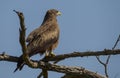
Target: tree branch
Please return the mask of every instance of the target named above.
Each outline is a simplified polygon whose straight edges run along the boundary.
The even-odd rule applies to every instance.
[[[108,64],[111,56],[110,54],[107,58],[106,62],[105,63],[100,60],[99,56],[96,56],[97,59],[99,63],[103,65],[105,70],[105,74],[107,78],[109,78],[108,72],[107,68],[108,70],[107,66],[108,68]],[[119,34],[118,38],[115,43],[112,49],[113,50],[114,50],[120,40],[120,36]]]
[[[112,49],[113,50],[114,50],[120,40],[120,35],[119,35],[117,40],[115,44]]]
[[[67,54],[56,55],[55,57],[47,58],[42,59],[45,61],[55,61],[55,63],[68,58],[77,57],[84,57],[88,56],[86,57],[91,56],[95,56],[108,55],[113,55],[120,54],[120,49],[112,50],[106,49],[102,51],[93,51],[79,52],[75,52]]]
[[[85,69],[86,68],[80,67],[72,67],[60,65],[52,64],[41,61],[34,61],[32,59],[32,62],[35,62],[33,63],[37,65],[37,67],[35,68],[46,69],[50,71],[55,71],[56,72],[69,74],[81,76],[87,76],[93,78],[107,78],[99,74],[93,72]],[[0,61],[5,61],[14,62],[18,62],[16,61],[20,58],[18,57],[11,56],[4,54],[0,54]]]
[[[120,54],[120,49],[116,49],[114,50],[109,50],[97,51],[93,51],[79,52],[74,52],[67,54],[56,55],[55,57],[50,57],[49,59],[47,58],[42,60],[45,61],[43,60],[50,61],[54,61],[63,60],[68,58],[81,57],[95,56],[99,56],[110,55],[115,55]],[[0,54],[0,61],[3,61],[1,60],[6,61],[17,62],[18,61],[18,57],[14,56],[6,55],[8,54],[2,53],[4,54]],[[32,59],[32,61],[33,61],[33,60]]]
[[[2,54],[0,54],[0,61],[4,61],[13,62],[17,62],[19,58],[20,57],[11,56],[4,53]]]
[[[34,62],[30,61],[29,57],[27,53],[28,53],[28,51],[25,38],[26,34],[26,30],[24,20],[24,16],[22,12],[19,12],[15,10],[13,10],[18,16],[20,21],[20,25],[19,32],[20,32],[19,41],[21,45],[23,54],[23,58],[25,62],[26,62],[29,67],[35,68],[39,65],[34,64]]]

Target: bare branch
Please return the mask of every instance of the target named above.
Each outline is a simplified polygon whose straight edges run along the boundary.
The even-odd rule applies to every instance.
[[[34,62],[30,61],[30,59],[27,53],[28,53],[28,51],[25,39],[26,34],[26,30],[24,20],[24,16],[22,12],[19,12],[15,10],[12,11],[16,12],[17,16],[18,15],[20,22],[20,30],[19,28],[20,35],[19,40],[22,48],[23,56],[24,61],[28,64],[27,65],[33,68],[35,68],[39,65],[34,64]]]
[[[75,52],[67,54],[55,55],[57,56],[49,58],[45,58],[42,60],[47,61],[53,61],[58,62],[65,59],[75,57],[82,57],[91,56],[95,56],[108,55],[113,55],[120,54],[120,49],[112,50],[104,49],[106,50],[100,51],[93,51],[79,52]]]
[[[72,67],[60,65],[53,64],[42,62],[44,61],[36,61],[30,60],[33,62],[35,63],[33,64],[39,65],[35,68],[46,69],[50,71],[53,71],[61,73],[64,73],[68,74],[66,73],[80,76],[90,76],[92,78],[107,78],[99,74],[93,72],[85,69],[86,68],[80,67]],[[5,54],[5,55],[0,54],[0,61],[5,61],[14,62],[18,62],[16,61],[20,58],[17,57],[11,56]]]
[[[106,63],[102,62],[99,57],[100,56],[96,56],[96,57],[100,64],[102,64],[104,67],[106,77],[109,78],[109,76],[107,72],[107,67],[110,56],[110,54],[107,58]]]
[[[63,60],[69,58],[78,57],[82,57],[95,56],[100,56],[111,55],[115,55],[120,54],[120,49],[110,50],[106,50],[106,49],[102,51],[93,51],[79,52],[74,52],[66,54],[57,55],[54,57],[50,57],[49,59],[47,58],[42,60],[48,61],[52,61]],[[18,58],[19,57],[12,56],[8,56],[10,55],[5,54],[5,57],[3,56],[4,54],[1,54],[0,55],[0,61],[5,60],[3,61],[7,61],[8,60],[9,62],[11,58],[14,58],[10,61],[12,62],[17,62]]]
[[[100,59],[99,56],[96,56],[96,57],[99,62],[100,63],[104,66],[105,66],[105,62],[104,64]]]
[[[19,58],[14,56],[10,56],[4,53],[2,54],[0,54],[0,61],[6,61],[13,62],[17,62]]]
[[[114,50],[120,40],[120,35],[119,35],[117,40],[115,44],[112,49],[113,50]]]
[[[107,70],[108,64],[111,56],[110,54],[107,58],[107,59],[105,63],[101,61],[99,57],[97,55],[96,57],[99,63],[100,63],[104,66],[105,72],[106,77],[109,78],[109,76]],[[114,45],[112,49],[113,50],[114,50],[120,40],[120,34]]]

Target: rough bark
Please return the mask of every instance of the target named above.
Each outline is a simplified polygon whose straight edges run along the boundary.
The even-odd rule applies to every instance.
[[[72,67],[68,66],[60,65],[55,64],[47,63],[43,61],[35,61],[31,60],[33,63],[34,64],[32,67],[32,69],[34,65],[35,66],[34,68],[47,69],[47,70],[61,73],[64,73],[68,75],[69,74],[73,76],[77,76],[78,78],[78,76],[88,78],[107,78],[99,74],[86,69],[82,67],[78,67],[70,66]],[[0,61],[6,61],[13,62],[17,62],[19,58],[14,56],[10,56],[5,54],[0,54]]]

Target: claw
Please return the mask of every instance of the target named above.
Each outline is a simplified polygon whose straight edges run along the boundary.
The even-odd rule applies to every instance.
[[[50,52],[50,56],[53,57],[55,57],[55,54],[52,52]]]
[[[45,57],[48,57],[49,55],[48,51],[45,52]]]

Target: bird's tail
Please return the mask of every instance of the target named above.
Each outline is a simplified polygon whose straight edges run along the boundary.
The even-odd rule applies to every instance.
[[[23,59],[23,55],[22,54],[19,58],[19,60],[18,60],[16,69],[14,71],[15,73],[18,69],[21,70],[22,69],[25,63]]]

